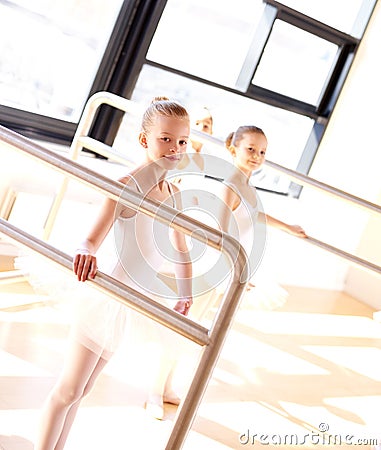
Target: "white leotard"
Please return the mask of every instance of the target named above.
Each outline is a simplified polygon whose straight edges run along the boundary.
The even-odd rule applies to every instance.
[[[240,196],[241,200],[239,204],[232,214],[229,231],[241,244],[244,248],[247,254],[249,262],[250,283],[255,286],[245,297],[250,304],[257,309],[273,309],[282,306],[286,300],[288,294],[277,282],[272,275],[273,271],[271,266],[264,256],[267,237],[267,231],[266,224],[258,220],[259,209],[259,201],[258,197],[255,205],[247,202]],[[233,190],[239,194],[234,186],[230,185]]]
[[[250,278],[252,278],[258,267],[262,258],[265,247],[266,237],[266,225],[258,221],[259,208],[258,201],[254,205],[244,200],[233,184],[225,183],[234,190],[240,198],[240,202],[236,209],[232,211],[232,215],[230,220],[228,232],[240,242],[246,252],[249,262],[249,268]]]
[[[114,226],[114,242],[117,260],[110,274],[119,280],[143,292],[147,295],[152,295],[166,299],[176,299],[176,294],[156,276],[164,262],[172,259],[172,244],[169,237],[173,230],[167,225],[139,211],[131,217],[127,218],[120,216],[116,219]],[[177,207],[171,184],[168,182],[168,188],[171,196],[166,202],[171,201],[170,206]],[[130,176],[137,188],[138,192],[143,193],[143,192],[136,179]]]
[[[166,284],[157,277],[158,272],[164,261],[170,257],[171,246],[169,236],[172,231],[170,227],[139,211],[130,218],[119,216],[114,223],[114,233],[115,259],[105,271],[115,278],[142,293],[171,308],[173,307],[177,297],[176,293]],[[74,337],[94,352],[99,353],[106,359],[110,357],[119,344],[125,332],[127,320],[132,335],[139,333],[147,340],[165,340],[171,332],[162,328],[142,315],[134,312],[120,303],[102,294],[96,294],[94,299],[85,298],[82,302],[83,307],[77,325],[74,329]],[[177,207],[170,182],[168,188],[171,195],[164,203],[171,201],[171,206]],[[140,193],[144,192],[134,177],[130,175]]]
[[[151,320],[125,306],[113,298],[92,287],[90,283],[79,283],[74,275],[55,268],[44,259],[32,255],[20,258],[17,265],[28,275],[33,285],[42,293],[47,293],[55,301],[59,300],[63,304],[73,304],[73,324],[70,337],[107,360],[114,353],[126,331],[126,323],[130,326],[132,336],[140,329],[144,329],[144,339],[162,339],[169,334],[169,330],[164,329]],[[98,258],[101,270],[138,291],[172,308],[176,300],[176,293],[157,277],[158,270],[170,253],[169,233],[173,230],[168,226],[138,211],[131,218],[117,217],[114,226],[114,251],[107,253],[107,265],[103,264],[102,257]],[[165,202],[176,208],[175,199],[171,185],[167,184],[171,195]],[[140,193],[144,193],[137,181],[130,175]],[[173,335],[169,336],[173,341]]]

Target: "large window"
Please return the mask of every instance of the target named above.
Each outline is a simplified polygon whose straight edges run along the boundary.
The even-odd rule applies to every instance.
[[[201,106],[208,106],[214,118],[214,135],[222,139],[240,125],[253,124],[263,128],[269,139],[268,160],[306,174],[309,170],[333,108],[375,3],[368,0],[338,1],[312,0],[288,0],[281,2],[273,0],[237,0],[233,2],[216,0],[168,0],[142,64],[132,96],[134,100],[146,104],[156,95],[165,95],[180,101],[191,110]],[[266,167],[254,175],[257,186],[278,192],[298,195],[300,191]],[[129,116],[124,122],[117,144],[124,142],[124,148],[135,148],[135,142],[130,142],[131,129],[138,126]],[[131,159],[139,155],[131,151]]]
[[[276,20],[251,84],[262,87],[311,104],[317,105],[325,83],[329,76],[335,61],[335,57],[338,52],[338,46],[314,35],[282,21]]]
[[[376,0],[156,0],[68,0],[64,1],[36,0],[0,0],[1,53],[0,70],[0,123],[28,136],[58,142],[70,143],[85,102],[94,91],[105,90],[147,104],[155,95],[165,95],[179,100],[190,109],[201,106],[209,107],[215,119],[214,136],[224,139],[228,133],[241,124],[253,123],[263,128],[269,138],[268,159],[304,174],[308,172],[375,5]],[[112,146],[123,115],[107,107],[102,107],[91,135]],[[137,144],[129,138],[138,126],[135,118],[125,117],[116,142],[124,150]],[[263,185],[279,192],[291,192],[288,185],[265,168],[257,177]],[[132,159],[138,155],[131,150]]]
[[[71,122],[78,122],[79,118],[98,69],[123,0],[92,0],[91,4],[85,0],[50,1],[46,0],[0,0],[0,26],[2,38],[0,42],[0,103],[6,106]]]
[[[362,6],[366,7],[369,2],[365,2],[362,0],[312,0],[282,0],[281,3],[309,16],[321,22],[346,33],[353,34],[356,25],[356,21],[358,21]],[[364,11],[364,13],[369,15],[369,12]],[[362,35],[357,36],[355,33],[356,38]]]
[[[169,0],[156,31],[147,55],[147,59],[226,86],[234,87],[241,67],[244,61],[258,21],[262,14],[265,5],[260,1],[250,0],[230,1],[210,0],[206,1],[198,0]]]
[[[269,143],[267,158],[290,168],[296,168],[313,126],[312,119],[241,96],[217,87],[213,87],[197,81],[145,64],[142,69],[132,99],[140,104],[148,105],[155,95],[168,95],[186,105],[191,114],[201,106],[207,106],[213,116],[214,122],[214,136],[223,140],[227,137],[228,133],[243,124],[254,124],[262,128],[268,137]],[[144,155],[140,150],[136,136],[140,130],[140,117],[126,115],[114,145],[118,150],[123,153],[134,163],[139,163]],[[284,193],[288,191],[289,183],[286,178],[267,170],[267,175],[263,172],[255,174],[255,183],[259,187]],[[230,159],[228,150],[209,143],[209,152],[225,159]]]

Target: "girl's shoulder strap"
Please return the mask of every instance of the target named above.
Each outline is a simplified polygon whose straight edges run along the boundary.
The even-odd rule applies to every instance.
[[[174,188],[171,182],[167,181],[168,185],[168,189],[172,199],[173,199],[173,208],[178,209],[177,206],[176,199],[176,195],[175,197],[176,191],[175,193]]]
[[[132,173],[130,173],[123,178],[123,181],[124,179],[127,186],[129,180],[131,179],[135,184],[137,189],[140,193],[143,193],[143,191],[135,177],[134,177]]]
[[[222,181],[222,184],[231,189],[236,195],[240,197],[241,195],[239,190],[235,183],[234,183],[227,179],[226,179]]]

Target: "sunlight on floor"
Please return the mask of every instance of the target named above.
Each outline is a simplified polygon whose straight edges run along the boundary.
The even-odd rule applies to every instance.
[[[280,309],[273,311],[256,310],[247,302],[243,301],[201,404],[191,431],[184,446],[185,450],[214,450],[237,449],[247,446],[287,449],[290,442],[261,441],[261,436],[289,436],[312,439],[314,433],[321,439],[322,433],[371,439],[379,436],[379,418],[373,411],[378,411],[381,399],[381,369],[378,363],[381,355],[381,323],[372,320],[373,309],[340,292],[288,286],[289,298]],[[42,405],[62,367],[66,348],[70,321],[68,310],[45,296],[34,293],[28,283],[0,284],[0,450],[31,450]],[[154,357],[133,343],[125,341],[101,375],[92,393],[84,400],[66,450],[90,449],[95,450],[164,449],[177,412],[175,407],[167,405],[163,422],[148,416],[144,408]],[[190,344],[179,363],[175,381],[180,394],[184,395],[192,377],[200,350],[195,344]],[[86,219],[80,226],[86,227],[92,215],[91,194],[86,200]],[[37,188],[46,189],[46,182],[53,190],[56,180],[40,178]],[[321,440],[303,444],[303,448],[327,448]],[[0,258],[0,270],[11,270],[8,262]],[[16,183],[23,189],[25,181],[21,170]],[[75,214],[80,214],[82,206],[73,203]],[[30,199],[25,194],[18,200],[25,205]],[[61,242],[63,249],[68,248],[69,242]],[[353,448],[347,443],[336,448]],[[65,233],[66,239],[71,236],[69,228]],[[41,225],[31,221],[33,228]],[[20,224],[26,218],[19,216]],[[371,448],[364,444],[361,449]]]
[[[308,313],[305,301],[301,307],[299,295],[293,295],[291,286],[289,302],[279,311],[255,311],[244,305],[238,313],[184,449],[206,448],[219,450],[244,447],[243,440],[255,434],[309,436],[319,432],[319,426],[323,423],[328,425],[330,434],[351,435],[376,439],[379,426],[373,412],[381,400],[380,369],[378,364],[381,348],[380,341],[381,325],[370,318],[373,311],[367,309],[365,315],[351,314],[351,308],[356,311],[359,302],[336,292],[336,300],[345,297],[345,310],[340,302],[333,304],[331,313],[319,313],[315,302]],[[60,370],[65,352],[69,320],[44,298],[33,293],[26,283],[1,287],[0,299],[1,343],[0,362],[0,445],[7,450],[30,450],[38,422],[38,413],[47,394]],[[68,444],[68,450],[82,448],[122,450],[126,448],[143,449],[163,448],[171,430],[176,408],[166,407],[166,420],[159,422],[147,416],[144,409],[150,361],[133,346],[125,343],[102,374],[93,392],[84,402]],[[199,349],[194,345],[184,356],[178,367],[176,382],[184,391],[194,369]],[[327,293],[321,291],[323,309],[327,307]],[[256,446],[261,443],[256,436]]]

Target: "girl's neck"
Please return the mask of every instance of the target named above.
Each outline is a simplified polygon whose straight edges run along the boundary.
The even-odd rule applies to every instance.
[[[192,151],[196,152],[197,153],[201,153],[201,152],[203,145],[202,143],[197,142],[193,142],[192,145]]]
[[[236,180],[242,184],[248,184],[253,171],[243,170],[239,167],[236,165],[235,164],[236,171],[235,176]]]
[[[149,182],[152,186],[158,184],[163,181],[166,177],[167,173],[167,170],[162,167],[158,164],[153,161],[147,161],[141,168],[141,169],[144,174],[145,181]]]

